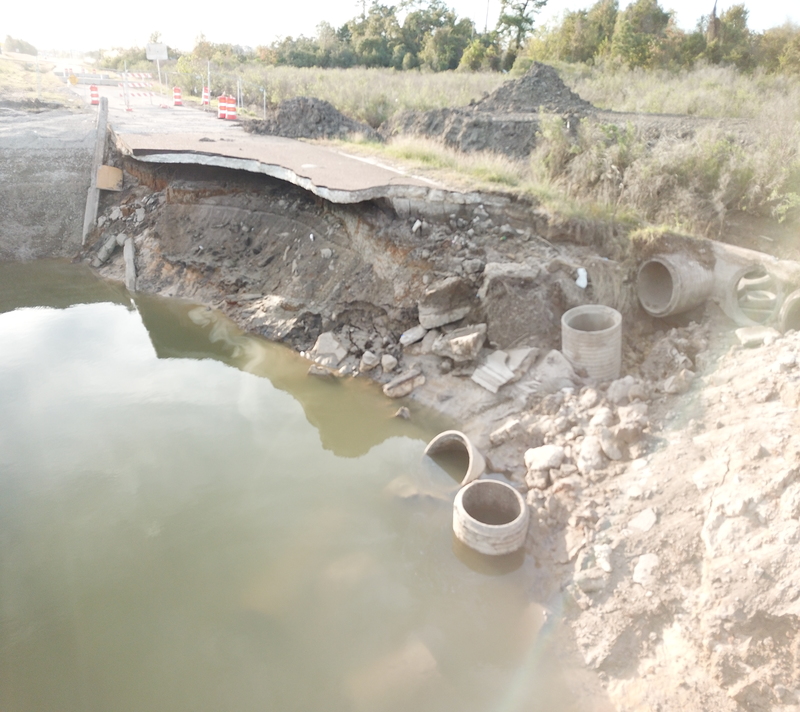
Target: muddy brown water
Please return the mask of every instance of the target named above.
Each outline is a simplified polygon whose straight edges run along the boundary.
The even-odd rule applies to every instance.
[[[576,701],[557,651],[556,637],[531,594],[540,573],[532,562],[478,562],[454,545],[451,529],[453,478],[421,455],[426,441],[441,425],[431,415],[412,410],[411,422],[391,418],[397,406],[366,381],[320,381],[306,376],[307,362],[288,350],[246,335],[212,311],[183,302],[129,295],[121,286],[100,281],[84,268],[54,261],[0,265],[0,708],[5,712],[191,710],[551,710],[586,709]]]

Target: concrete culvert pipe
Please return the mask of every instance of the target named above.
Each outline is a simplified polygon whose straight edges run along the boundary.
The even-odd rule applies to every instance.
[[[784,333],[791,330],[800,331],[800,289],[793,292],[787,297],[780,310],[779,317],[780,330]]]
[[[621,353],[622,319],[621,314],[613,308],[602,305],[584,305],[568,310],[562,317],[562,353],[575,366],[585,369],[589,377],[599,380],[613,380],[619,378],[621,369]]]
[[[704,303],[712,293],[713,283],[713,273],[689,256],[680,254],[658,255],[645,262],[639,268],[637,279],[637,295],[642,306],[651,316],[664,317],[683,313]]]
[[[527,505],[519,492],[506,483],[494,480],[478,480],[460,489],[454,501],[453,528],[456,537],[463,543],[474,550],[487,555],[501,555],[513,553],[523,546],[527,535],[529,512]]]
[[[483,456],[463,432],[455,430],[449,430],[441,433],[432,439],[425,448],[424,455],[433,456],[437,453],[449,450],[460,450],[465,452],[468,458],[467,468],[461,483],[462,487],[481,476],[485,470],[485,461]]]

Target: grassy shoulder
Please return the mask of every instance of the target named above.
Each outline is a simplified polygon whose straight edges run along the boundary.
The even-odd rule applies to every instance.
[[[46,103],[54,103],[71,107],[79,107],[80,101],[65,86],[61,79],[53,74],[54,64],[40,60],[37,67],[36,57],[25,55],[0,53],[0,85],[1,101],[10,102],[29,102],[40,101]]]
[[[728,214],[741,213],[788,227],[800,226],[800,125],[791,112],[753,123],[746,136],[729,134],[721,125],[701,124],[687,136],[664,135],[655,138],[636,126],[606,123],[593,117],[582,121],[576,137],[565,130],[561,117],[542,117],[538,144],[528,160],[517,161],[491,152],[464,153],[431,139],[403,136],[382,144],[356,139],[327,143],[344,152],[367,156],[456,189],[497,192],[530,197],[550,211],[571,218],[623,224],[631,228],[655,225],[697,236],[718,237],[724,232]]]

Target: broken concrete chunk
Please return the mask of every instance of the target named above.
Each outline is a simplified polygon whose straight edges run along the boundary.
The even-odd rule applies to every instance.
[[[314,363],[308,368],[307,374],[312,376],[333,378],[334,374],[332,370],[323,366]]]
[[[655,554],[645,554],[640,556],[633,572],[633,582],[641,585],[646,588],[652,587],[657,581],[658,568],[660,564],[660,558]]]
[[[607,391],[607,398],[610,403],[617,405],[624,405],[628,403],[630,390],[636,383],[636,379],[632,376],[628,375],[623,378],[618,379],[609,384]]]
[[[322,248],[320,251],[320,256],[324,259],[331,259],[333,255],[332,249],[328,248]]]
[[[377,355],[372,352],[367,350],[362,355],[359,365],[359,371],[363,373],[371,371],[380,364],[380,360]]]
[[[775,328],[764,326],[748,326],[737,329],[735,333],[742,346],[750,348],[760,346],[769,338],[774,339],[780,338],[781,334]]]
[[[494,446],[498,446],[511,439],[524,434],[524,430],[519,419],[513,418],[505,422],[505,423],[490,434],[490,441]]]
[[[612,411],[606,407],[600,407],[592,417],[589,423],[590,427],[608,427],[614,424],[614,416]]]
[[[534,369],[531,377],[526,383],[529,389],[538,393],[555,393],[564,388],[574,387],[577,378],[572,366],[560,351],[552,349]]]
[[[565,452],[563,447],[556,445],[544,445],[539,447],[529,449],[525,452],[524,459],[526,467],[529,472],[540,471],[546,471],[559,468],[564,460]]]
[[[506,364],[508,357],[507,353],[501,350],[497,350],[488,355],[484,363],[475,370],[471,377],[474,382],[493,393],[497,393],[499,388],[509,382],[514,378],[514,373]]]
[[[609,580],[608,574],[599,567],[594,567],[586,570],[577,572],[574,577],[575,584],[586,594],[598,593],[604,590]]]
[[[133,238],[127,238],[123,247],[123,255],[125,267],[125,284],[128,291],[132,292],[136,291],[135,248]]]
[[[461,263],[465,273],[470,274],[476,274],[480,272],[484,267],[484,262],[481,260],[476,258],[474,259],[466,259]]]
[[[464,327],[442,335],[434,342],[432,349],[433,353],[444,358],[449,358],[458,363],[465,363],[476,359],[485,341],[487,328],[485,323],[472,326]]]
[[[641,439],[643,431],[649,424],[648,413],[649,409],[647,404],[642,402],[637,402],[629,406],[623,406],[618,409],[618,414],[620,422],[615,429],[616,434],[619,439],[625,443],[632,444]]]
[[[381,365],[384,372],[387,373],[392,372],[396,368],[398,364],[398,360],[394,356],[390,354],[384,354],[381,358]]]
[[[332,332],[325,332],[320,335],[309,353],[313,360],[320,365],[331,368],[337,367],[342,360],[347,356],[348,351],[338,340]]]
[[[683,368],[678,374],[671,376],[665,380],[662,388],[665,393],[673,395],[678,395],[687,393],[695,376],[693,372]]]
[[[539,354],[539,349],[525,347],[507,350],[508,358],[506,365],[518,377],[530,368],[531,363],[536,359]]]
[[[145,209],[143,208],[137,208],[134,213],[135,217],[135,221],[136,223],[140,223],[144,220],[145,216]]]
[[[118,244],[116,236],[112,236],[107,239],[98,252],[91,265],[96,268],[99,267],[108,260],[116,248]]]
[[[399,341],[402,346],[408,346],[420,341],[425,337],[427,330],[424,326],[418,325],[406,331],[402,334]]]
[[[623,454],[616,441],[612,432],[607,427],[603,427],[598,431],[598,435],[603,452],[609,459],[617,461],[623,459]]]
[[[420,343],[419,349],[421,354],[427,355],[432,353],[433,345],[440,334],[439,330],[434,329],[427,332]]]
[[[400,398],[408,395],[416,388],[425,384],[426,380],[424,375],[417,369],[412,369],[399,375],[383,387],[384,394],[391,398]]]
[[[580,472],[585,475],[604,468],[606,463],[601,443],[599,438],[595,436],[586,436],[581,444],[577,461],[577,465]]]
[[[628,523],[628,528],[645,533],[650,531],[657,521],[657,516],[655,512],[652,508],[647,508],[641,512]]]
[[[474,290],[471,284],[465,280],[457,277],[451,277],[432,284],[418,302],[419,318],[420,324],[427,329],[433,329],[460,320],[470,312],[473,306]]]

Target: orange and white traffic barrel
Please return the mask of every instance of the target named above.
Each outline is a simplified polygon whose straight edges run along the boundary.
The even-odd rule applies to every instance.
[[[218,97],[218,119],[227,119],[227,96],[224,94]]]
[[[228,97],[226,120],[237,120],[237,107],[235,98],[231,96]]]
[[[208,87],[203,87],[202,96],[202,106],[210,105],[210,91]]]
[[[90,85],[90,105],[99,105],[100,101],[99,100],[99,91],[97,85]]]
[[[173,87],[173,106],[182,106],[182,98],[181,89],[178,87]]]

